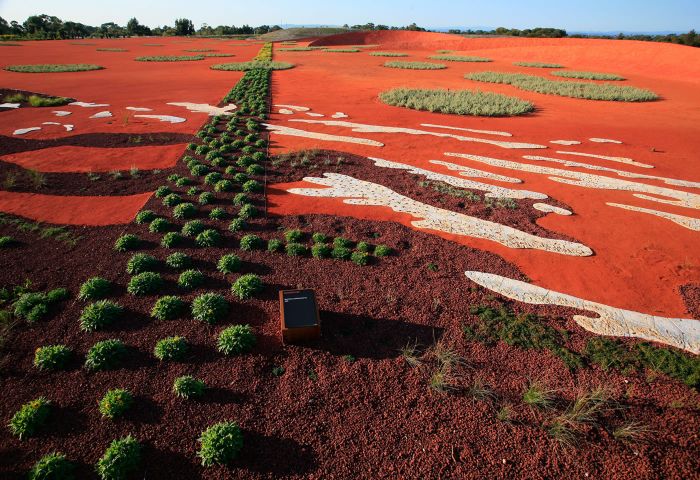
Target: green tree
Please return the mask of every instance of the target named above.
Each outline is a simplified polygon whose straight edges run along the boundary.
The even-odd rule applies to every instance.
[[[185,18],[175,19],[175,35],[184,36],[193,35],[195,32],[194,23],[190,20]]]

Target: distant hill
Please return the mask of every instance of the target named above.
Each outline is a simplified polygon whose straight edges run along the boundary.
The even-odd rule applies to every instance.
[[[265,34],[258,37],[261,40],[269,41],[273,42],[295,40],[313,37],[321,37],[343,33],[349,30],[341,27],[295,27],[276,31]]]

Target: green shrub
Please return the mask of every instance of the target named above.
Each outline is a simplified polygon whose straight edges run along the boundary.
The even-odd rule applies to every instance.
[[[364,266],[368,265],[370,260],[370,256],[368,253],[360,251],[356,251],[351,254],[351,261],[356,264],[360,266]]]
[[[371,246],[366,242],[361,241],[356,244],[356,249],[357,251],[362,252],[369,253]]]
[[[331,255],[332,249],[328,244],[320,243],[315,243],[311,249],[311,253],[314,258],[327,258]]]
[[[214,247],[220,244],[222,239],[221,235],[217,231],[213,229],[207,229],[197,235],[195,241],[198,246],[203,247]]]
[[[339,247],[350,248],[353,246],[353,242],[349,240],[342,237],[336,237],[333,241],[333,246],[335,247]]]
[[[169,187],[164,185],[157,188],[154,194],[156,198],[164,198],[171,194],[173,192],[172,191]]]
[[[249,175],[261,175],[264,173],[265,169],[260,165],[256,164],[252,164],[247,167],[246,172]]]
[[[183,288],[193,290],[191,289],[195,289],[203,284],[205,279],[204,275],[200,271],[191,269],[190,270],[186,270],[181,273],[178,280],[178,285]]]
[[[209,146],[207,145],[200,145],[195,149],[195,153],[199,155],[204,155],[210,151],[211,150]]]
[[[142,295],[147,295],[155,293],[163,286],[163,280],[160,274],[153,272],[143,272],[132,277],[127,286],[127,292],[135,296]]]
[[[149,228],[150,233],[162,233],[168,230],[171,226],[170,222],[163,218],[156,218],[150,223]]]
[[[74,466],[63,453],[53,452],[42,457],[31,469],[28,476],[29,480],[74,480]]]
[[[181,376],[175,379],[173,386],[173,392],[179,397],[187,399],[198,398],[203,396],[206,386],[205,382],[188,375],[184,376]]]
[[[191,313],[194,319],[211,324],[217,323],[219,321],[228,313],[229,305],[225,298],[219,294],[211,293],[204,293],[193,300]]]
[[[263,282],[256,274],[244,274],[236,280],[232,286],[232,292],[241,299],[248,299],[263,289]]]
[[[158,259],[150,255],[141,253],[137,253],[132,256],[127,263],[126,273],[133,275],[149,271],[152,271],[158,267],[159,263]]]
[[[44,318],[49,314],[50,306],[52,302],[47,294],[39,292],[29,292],[21,295],[15,303],[14,308],[14,315],[25,320],[29,323],[34,323]]]
[[[239,257],[233,254],[226,254],[221,257],[218,263],[217,267],[218,271],[222,273],[227,274],[233,273],[239,271],[241,267],[241,261]]]
[[[98,461],[96,467],[97,472],[102,480],[125,480],[138,469],[141,462],[141,446],[139,442],[130,435],[120,439],[112,441],[102,457]]]
[[[252,157],[255,162],[260,163],[264,162],[267,158],[265,153],[259,151],[252,154]],[[252,166],[254,165],[249,165]]]
[[[328,239],[327,235],[326,235],[322,233],[316,232],[312,234],[312,241],[315,243],[326,243]]]
[[[250,204],[246,204],[241,207],[238,213],[239,218],[244,220],[256,217],[259,213],[257,209],[254,205]]]
[[[578,71],[572,71],[567,70],[563,71],[550,72],[552,75],[560,77],[580,79],[597,80],[620,81],[626,80],[621,76],[615,74],[603,73],[592,72]]]
[[[352,250],[350,248],[344,247],[334,247],[331,253],[331,256],[336,259],[339,259],[346,260],[350,259],[352,254]]]
[[[131,393],[124,389],[113,389],[108,391],[99,402],[99,410],[103,417],[106,417],[113,420],[118,417],[122,416],[133,404],[133,397]]]
[[[68,347],[64,345],[49,345],[35,349],[34,366],[41,370],[60,370],[65,368],[72,355],[72,350]]]
[[[204,192],[200,195],[198,200],[201,205],[206,205],[212,203],[215,199],[215,197],[213,193],[209,192]]]
[[[450,55],[434,55],[427,58],[435,60],[447,61],[458,62],[492,62],[492,60],[488,58],[482,57],[472,56]]]
[[[174,207],[182,203],[182,198],[179,194],[175,193],[170,193],[164,197],[162,203],[166,206],[170,207]]]
[[[372,56],[393,57],[406,57],[410,56],[406,53],[396,52],[374,51],[375,52],[371,52],[368,54]]]
[[[212,209],[209,214],[209,218],[215,220],[219,220],[223,219],[227,216],[226,211],[222,208],[217,207],[217,208]]]
[[[5,70],[23,73],[48,73],[71,72],[76,72],[102,69],[105,67],[91,64],[34,64],[32,65],[12,65],[4,66]]]
[[[179,269],[187,268],[191,263],[191,258],[187,255],[183,253],[179,252],[175,252],[167,257],[165,262],[168,266],[172,268]]]
[[[192,220],[185,223],[182,228],[181,233],[186,236],[191,237],[195,237],[200,233],[205,230],[206,226],[202,221],[198,220]]]
[[[266,62],[254,61],[243,62],[220,64],[216,64],[209,67],[215,70],[240,71],[245,71],[257,69],[278,70],[284,70],[293,68],[294,64],[283,62],[278,62],[268,61]]]
[[[183,237],[179,233],[175,232],[169,232],[164,234],[161,240],[161,246],[165,248],[172,248],[182,244],[183,242]]]
[[[389,61],[383,64],[384,67],[404,69],[427,70],[433,70],[446,69],[447,66],[443,64],[426,62],[419,62],[397,61]]]
[[[251,165],[255,163],[255,161],[251,155],[242,155],[236,162],[237,165],[242,168],[246,168]],[[250,151],[252,149],[247,146],[242,148],[243,153],[247,153],[246,150]],[[239,181],[241,180],[236,180]]]
[[[116,303],[105,300],[99,300],[87,306],[83,309],[79,320],[80,324],[81,330],[88,332],[96,331],[104,328],[110,325],[122,315],[123,311],[122,307]]]
[[[169,62],[192,61],[203,60],[205,57],[202,55],[195,55],[191,56],[144,56],[136,57],[134,60],[142,62]]]
[[[44,425],[49,415],[51,402],[43,397],[39,397],[21,406],[21,407],[13,416],[10,421],[9,426],[11,433],[16,436],[21,440],[34,435],[38,429]]]
[[[210,171],[208,167],[202,164],[195,164],[197,165],[193,165],[190,169],[191,174],[197,176],[204,176],[210,172],[208,171]]]
[[[0,236],[0,248],[4,248],[9,246],[13,244],[14,243],[14,239],[12,237],[8,236]]]
[[[191,151],[193,151],[197,149],[198,145],[195,143],[190,143],[187,145],[187,149]]]
[[[214,190],[217,192],[230,192],[234,190],[234,184],[230,180],[225,179],[218,181],[214,186]]]
[[[231,221],[231,222],[228,227],[229,231],[234,232],[234,233],[242,230],[246,228],[247,224],[245,220],[241,218],[236,218]]]
[[[417,89],[398,88],[380,93],[379,100],[385,104],[418,110],[461,115],[488,116],[505,116],[521,115],[534,111],[534,105],[524,100],[495,93],[465,90]]]
[[[198,194],[199,194],[200,190],[198,187],[195,186],[191,186],[187,191],[187,195],[194,196]]]
[[[385,245],[377,245],[374,250],[374,255],[378,257],[384,257],[390,255],[392,251],[391,247],[389,247]]]
[[[294,243],[289,243],[285,246],[285,250],[288,256],[292,257],[301,256],[305,255],[307,252],[307,248],[305,244],[298,243],[292,242]]]
[[[175,183],[176,186],[181,187],[187,186],[192,184],[193,182],[194,181],[189,178],[185,177],[180,177]]]
[[[356,48],[325,48],[322,50],[326,52],[337,53],[357,53],[361,51],[360,49]]]
[[[115,241],[114,248],[116,251],[123,252],[136,249],[140,246],[141,240],[136,235],[130,234],[126,234],[121,236]]]
[[[246,251],[250,251],[259,249],[263,249],[264,243],[262,239],[256,235],[250,234],[242,237],[240,241],[240,249]]]
[[[259,192],[263,190],[263,188],[262,184],[261,184],[255,180],[249,180],[244,183],[243,182],[242,188],[244,192],[250,193]]]
[[[285,239],[288,243],[299,242],[301,241],[303,237],[303,232],[302,234],[301,230],[296,229],[292,229],[290,230],[286,230],[284,233],[284,237]]]
[[[67,289],[63,288],[58,288],[50,291],[46,293],[46,299],[50,304],[65,300],[69,298],[69,293]]]
[[[214,185],[218,182],[223,179],[223,177],[221,173],[217,172],[212,172],[208,174],[207,174],[204,179],[205,184],[210,185]]]
[[[541,68],[564,68],[563,65],[551,63],[533,62],[514,62],[513,65],[518,66],[526,67]]]
[[[154,351],[154,355],[158,360],[165,361],[178,361],[183,359],[188,349],[188,345],[185,338],[177,336],[163,338],[157,342]]]
[[[267,250],[271,252],[276,252],[281,251],[284,246],[283,242],[281,240],[277,239],[270,239],[268,242],[267,246]]]
[[[44,97],[37,95],[30,95],[28,98],[28,103],[33,107],[41,107],[62,106],[71,103],[72,99],[64,97]]]
[[[137,214],[135,219],[135,223],[139,224],[143,224],[152,222],[156,217],[156,215],[153,211],[149,210],[145,210],[141,211]]]
[[[238,455],[243,445],[243,435],[238,425],[234,422],[222,422],[211,426],[204,431],[199,439],[201,446],[198,455],[202,461],[202,465],[206,467],[217,465],[224,465],[233,461]]]
[[[178,219],[182,219],[191,218],[197,213],[197,209],[194,204],[187,202],[181,203],[174,207],[173,212],[173,216]]]
[[[182,313],[186,303],[178,297],[168,295],[170,296],[164,296],[158,299],[151,310],[151,316],[159,320],[170,320],[178,318]]]
[[[123,358],[126,352],[126,347],[119,339],[109,339],[96,343],[91,347],[86,356],[85,368],[92,371],[105,370],[116,368]]]
[[[238,355],[250,351],[256,343],[256,337],[250,325],[234,325],[223,330],[218,337],[217,350],[226,355]]]

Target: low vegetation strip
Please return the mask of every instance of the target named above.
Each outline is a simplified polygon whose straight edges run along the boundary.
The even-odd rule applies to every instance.
[[[457,62],[492,62],[492,60],[488,58],[482,57],[472,56],[450,55],[434,55],[427,58],[437,60]]]
[[[284,70],[293,68],[294,64],[285,62],[271,61],[252,61],[248,62],[238,62],[212,65],[210,68],[214,70],[235,71],[247,71],[256,69],[279,70]]]
[[[626,79],[623,77],[615,74],[603,73],[580,71],[557,71],[550,74],[560,77],[580,79],[597,80],[622,81]]]
[[[291,47],[289,48],[282,48],[278,49],[278,51],[283,52],[299,52],[314,51],[322,49],[321,47]]]
[[[92,64],[35,64],[31,65],[10,65],[5,67],[5,70],[23,73],[48,73],[71,72],[75,72],[96,70],[105,69],[101,66]]]
[[[368,54],[372,56],[393,57],[406,57],[410,56],[406,53],[396,52],[392,52],[377,51],[373,52],[371,52]]]
[[[443,64],[424,62],[417,62],[395,61],[389,61],[383,64],[385,67],[394,68],[408,69],[425,70],[434,70],[445,69],[448,67]]]
[[[192,55],[190,56],[143,56],[134,58],[136,61],[149,62],[169,62],[190,61],[204,60],[204,55]]]
[[[326,52],[337,53],[356,53],[361,51],[360,49],[356,48],[328,48],[323,50]]]
[[[487,116],[512,116],[525,114],[534,110],[534,105],[529,102],[516,98],[494,93],[463,90],[459,91],[398,88],[383,92],[379,96],[380,100],[388,105],[405,107],[417,110],[464,115]]]
[[[564,68],[564,66],[559,64],[553,63],[531,62],[514,62],[513,65],[518,66],[524,67],[541,68]]]
[[[466,74],[465,78],[469,80],[491,83],[509,84],[521,89],[538,93],[593,100],[636,102],[654,101],[659,98],[657,94],[649,90],[628,86],[619,86],[615,85],[551,80],[537,76],[519,73],[485,71]]]

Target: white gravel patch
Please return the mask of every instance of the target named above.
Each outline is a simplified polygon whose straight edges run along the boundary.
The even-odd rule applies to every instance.
[[[105,118],[112,117],[113,116],[111,112],[109,111],[101,111],[97,113],[89,117],[89,118],[94,119]]]
[[[348,118],[348,115],[342,112],[335,112],[331,117],[335,119],[344,118]]]
[[[108,104],[101,104],[89,102],[75,101],[77,102],[72,102],[68,104],[70,105],[77,106],[86,108],[105,107],[110,105]]]
[[[572,212],[566,209],[543,203],[534,203],[533,208],[539,211],[546,213],[553,213],[564,216],[568,216],[572,215]]]
[[[437,128],[464,131],[489,135],[501,136],[508,137],[514,136],[509,132],[486,130],[474,129],[433,124],[419,124],[424,127]]]
[[[68,116],[72,114],[73,113],[69,111],[55,110],[56,111],[52,111],[52,112],[55,116],[60,117]]]
[[[616,203],[606,203],[606,205],[624,209],[632,211],[654,215],[664,219],[669,220],[689,230],[700,231],[700,219],[677,214],[674,214],[666,212],[629,205]]]
[[[126,109],[132,111],[144,112],[147,111],[152,111],[153,109],[145,107],[135,107],[127,106]]]
[[[182,123],[186,121],[186,118],[174,116],[166,115],[154,115],[142,114],[138,114],[133,116],[135,117],[160,120],[162,122],[166,122],[174,124],[178,123]]]
[[[605,143],[622,144],[623,142],[618,140],[602,138],[597,138],[593,137],[595,138],[589,138],[590,141],[596,143]]]
[[[16,129],[13,133],[13,135],[23,135],[30,132],[35,131],[41,130],[41,127],[27,127],[29,128],[24,128]]]
[[[287,115],[291,115],[295,113],[294,111],[289,109],[283,108],[282,108],[278,110],[279,115],[280,114]]]
[[[354,137],[334,135],[308,131],[289,127],[269,124],[263,124],[270,132],[274,134],[310,138],[324,141],[360,144],[378,147],[384,147],[383,143],[368,139]]]
[[[168,105],[187,108],[188,111],[199,113],[206,113],[210,116],[223,115],[231,115],[231,112],[237,109],[237,106],[233,104],[229,104],[223,107],[218,107],[207,104],[194,103],[188,102],[169,102]]]
[[[654,168],[654,166],[652,165],[641,163],[629,158],[623,157],[606,156],[588,153],[581,152],[561,151],[556,151],[557,154],[568,155],[581,156],[600,159],[603,160],[621,163],[635,166],[643,168]]]
[[[8,108],[15,109],[20,108],[21,103],[0,103],[0,108]]]
[[[310,110],[312,110],[308,107],[282,104],[276,104],[273,106],[278,107],[285,108],[293,110],[299,112],[306,112]]]
[[[581,144],[581,142],[580,141],[572,140],[553,140],[549,143],[555,144],[568,146]]]

